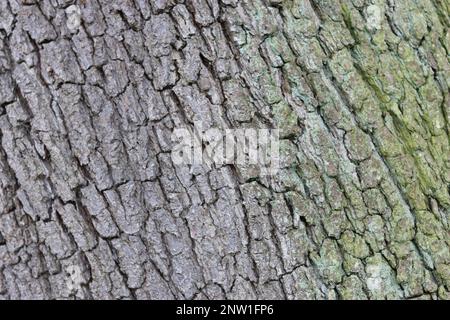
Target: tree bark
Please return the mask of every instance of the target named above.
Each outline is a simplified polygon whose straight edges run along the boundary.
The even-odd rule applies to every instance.
[[[360,299],[450,299],[450,150],[449,99],[450,63],[449,3],[445,0],[151,0],[0,0],[0,299]],[[208,128],[280,128],[281,170],[274,176],[264,176],[235,164],[182,166],[173,164],[171,132],[180,126],[192,129],[196,118]]]

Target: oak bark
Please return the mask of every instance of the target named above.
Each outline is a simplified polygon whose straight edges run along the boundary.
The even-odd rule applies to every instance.
[[[115,0],[0,0],[0,299],[356,299],[450,299],[450,142],[449,99],[450,65],[449,3],[445,0]],[[276,176],[262,176],[237,165],[175,166],[171,159],[171,132],[178,127],[192,128],[196,118],[209,128],[279,128],[281,132],[281,169]]]

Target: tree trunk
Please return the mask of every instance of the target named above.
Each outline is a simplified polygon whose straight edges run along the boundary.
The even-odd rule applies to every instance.
[[[92,298],[97,299],[332,299],[450,298],[450,220],[449,3],[445,0],[151,0],[0,0],[0,299]],[[171,155],[173,129],[184,127],[191,130],[198,119],[207,128],[276,128],[280,130],[280,171],[268,177],[238,164],[174,165]]]

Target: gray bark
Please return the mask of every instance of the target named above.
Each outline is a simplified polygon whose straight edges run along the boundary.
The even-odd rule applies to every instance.
[[[0,298],[5,299],[219,299],[357,299],[450,298],[450,172],[449,99],[450,63],[449,3],[445,0],[151,0],[0,0]],[[239,165],[175,166],[171,159],[171,132],[178,127],[192,128],[195,119],[216,128],[279,128],[281,132],[281,171],[275,176],[262,176]]]

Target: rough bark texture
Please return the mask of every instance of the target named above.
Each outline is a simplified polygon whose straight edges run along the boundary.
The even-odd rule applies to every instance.
[[[450,205],[449,96],[450,64],[449,2],[445,0],[74,0],[0,0],[0,298],[192,299],[237,298],[303,299],[450,298]],[[191,127],[196,116],[208,127],[231,128],[281,128],[282,169],[275,177],[260,177],[252,171],[231,164],[213,168],[172,165],[170,135],[174,127]]]

